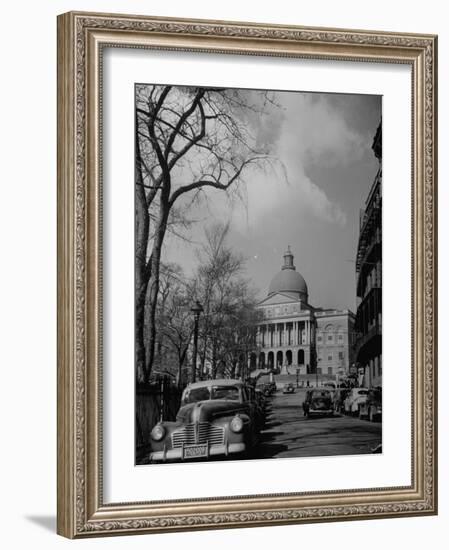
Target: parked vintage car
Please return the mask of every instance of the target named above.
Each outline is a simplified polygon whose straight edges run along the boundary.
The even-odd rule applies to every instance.
[[[163,421],[155,425],[151,433],[151,444],[150,461],[161,462],[177,460],[204,459],[216,456],[243,455],[250,452],[258,441],[260,425],[260,411],[256,402],[253,388],[238,380],[223,379],[197,382],[187,386],[182,394],[181,405],[175,421]]]
[[[359,418],[367,419],[372,422],[376,421],[380,421],[382,417],[382,390],[378,388],[368,390],[367,398],[365,402],[360,405],[359,410]]]
[[[255,389],[255,393],[256,401],[263,410],[265,410],[267,403],[267,397],[263,390],[257,387]]]
[[[368,388],[352,388],[348,394],[344,402],[344,413],[349,414],[358,415],[361,404],[362,406],[366,401],[368,392]]]
[[[256,389],[264,394],[264,396],[269,397],[273,393],[270,384],[266,383],[260,383],[256,385]]]
[[[265,398],[262,393],[257,390],[252,384],[247,387],[248,392],[249,400],[254,409],[254,414],[256,430],[258,432],[263,429],[265,422],[266,413],[265,412]]]
[[[340,387],[333,391],[333,399],[334,411],[337,413],[343,413],[344,411],[344,402],[350,391],[350,389],[346,388],[342,388]]]
[[[288,383],[283,386],[283,388],[282,393],[284,394],[295,393],[295,387],[293,383]]]
[[[273,382],[269,382],[261,383],[257,384],[256,388],[261,390],[264,394],[266,397],[270,396],[277,391],[276,384],[273,380]]]
[[[324,389],[314,389],[306,392],[305,400],[302,405],[304,414],[308,419],[313,415],[328,415],[332,416],[334,413],[334,407],[332,393],[330,390]]]

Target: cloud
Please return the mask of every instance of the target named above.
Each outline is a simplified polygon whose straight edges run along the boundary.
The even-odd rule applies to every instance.
[[[350,164],[360,159],[366,152],[368,147],[366,139],[347,124],[343,107],[334,105],[331,96],[325,94],[279,93],[276,99],[280,105],[280,109],[273,108],[258,125],[257,140],[261,143],[269,145],[275,157],[279,159],[278,167],[263,173],[252,170],[246,177],[247,182],[245,208],[243,213],[237,206],[233,213],[233,220],[240,225],[250,227],[259,222],[268,214],[281,208],[289,209],[294,208],[304,213],[310,213],[325,222],[343,227],[348,219],[340,204],[330,199],[318,181],[314,181],[313,174],[307,172],[306,168],[313,164],[328,167]]]
[[[345,112],[352,107],[349,100],[347,105],[335,104],[331,95],[295,93],[278,93],[275,99],[281,107],[271,107],[265,116],[250,115],[246,122],[251,125],[259,146],[270,149],[274,157],[278,159],[270,166],[247,168],[244,174],[245,184],[229,195],[210,188],[201,207],[204,216],[223,221],[231,220],[236,229],[241,232],[252,230],[275,214],[288,216],[292,213],[307,217],[312,216],[326,223],[341,227],[347,224],[347,215],[338,201],[332,200],[314,176],[313,165],[331,170],[336,166],[351,164],[362,157],[369,146],[366,139],[346,122]]]
[[[310,161],[324,163],[328,165],[346,165],[360,159],[368,149],[366,138],[354,129],[348,126],[343,107],[338,108],[332,100],[332,96],[324,94],[292,94],[285,97],[283,102],[291,115],[285,120],[278,146],[278,151],[281,156],[285,153],[288,157],[294,151],[295,155],[300,155],[303,164]]]
[[[290,172],[288,182],[280,169],[270,169],[266,171],[254,169],[247,175],[244,191],[240,196],[230,200],[219,191],[209,194],[208,207],[209,212],[213,218],[225,221],[230,219],[234,228],[243,233],[249,230],[253,230],[260,224],[264,224],[267,220],[277,216],[289,216],[293,213],[305,217],[312,215],[325,222],[343,227],[346,223],[346,215],[340,206],[329,199],[324,191],[305,174],[299,163]]]

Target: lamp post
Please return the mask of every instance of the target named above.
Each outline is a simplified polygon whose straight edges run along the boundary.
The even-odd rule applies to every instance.
[[[191,381],[192,383],[196,381],[196,373],[197,355],[198,333],[198,329],[199,319],[200,315],[204,310],[200,302],[197,299],[190,309],[194,316],[194,334],[193,345],[192,360]]]

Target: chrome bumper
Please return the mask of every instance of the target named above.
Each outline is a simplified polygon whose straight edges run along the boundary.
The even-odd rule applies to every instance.
[[[208,450],[208,456],[202,458],[206,458],[213,456],[235,454],[244,452],[246,449],[245,443],[232,443],[228,444],[219,444],[211,445]],[[149,456],[151,462],[163,462],[173,460],[183,460],[183,451],[182,446],[178,448],[161,451],[151,452]]]

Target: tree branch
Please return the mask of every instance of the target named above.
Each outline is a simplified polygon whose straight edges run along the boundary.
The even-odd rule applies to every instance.
[[[245,160],[230,179],[226,183],[222,183],[219,181],[219,177],[212,180],[202,179],[183,186],[175,190],[170,198],[169,202],[170,208],[179,196],[192,190],[204,187],[213,187],[217,189],[225,190],[228,189],[241,174],[244,168],[251,163],[265,158],[265,155],[260,157],[255,157]],[[220,169],[221,173],[222,169]]]

